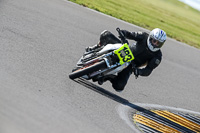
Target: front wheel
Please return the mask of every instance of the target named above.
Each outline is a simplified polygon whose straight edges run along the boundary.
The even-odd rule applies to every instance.
[[[72,79],[74,79],[80,77],[84,75],[86,75],[95,71],[99,70],[103,68],[106,68],[107,67],[105,61],[103,60],[101,61],[86,67],[81,68],[69,74],[69,78]]]

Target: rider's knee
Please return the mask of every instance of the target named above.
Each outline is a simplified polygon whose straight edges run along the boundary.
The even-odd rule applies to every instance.
[[[112,85],[115,90],[119,92],[124,90],[125,85],[124,84],[119,82],[120,83],[113,83]]]

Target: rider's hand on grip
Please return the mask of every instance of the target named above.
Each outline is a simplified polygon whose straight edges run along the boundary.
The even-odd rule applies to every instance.
[[[125,39],[125,30],[120,30],[121,34],[120,36],[119,34],[119,38],[124,39]]]
[[[125,36],[126,30],[121,30],[122,33],[125,38]]]

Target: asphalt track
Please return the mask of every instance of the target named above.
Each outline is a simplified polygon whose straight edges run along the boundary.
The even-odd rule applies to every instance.
[[[94,44],[98,41],[100,33],[107,28],[117,36],[116,27],[133,31],[145,31],[147,30],[83,7],[64,0],[0,0],[0,99],[0,133],[62,133],[94,133],[122,133],[120,132],[132,133],[133,129],[120,117],[117,108],[125,103],[129,103],[136,106],[135,103],[154,104],[164,106],[169,106],[175,108],[181,108],[193,111],[200,112],[200,52],[199,50],[168,38],[163,49],[163,60],[159,67],[148,78],[140,76],[137,80],[132,76],[123,92],[119,93],[113,90],[110,83],[106,83],[101,86],[95,83],[79,80],[74,81],[69,79],[68,75],[83,52],[85,47]]]

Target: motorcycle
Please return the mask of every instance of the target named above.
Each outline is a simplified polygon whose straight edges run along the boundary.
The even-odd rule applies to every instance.
[[[114,44],[108,44],[99,50],[99,49],[88,52],[85,52],[81,58],[79,60],[76,65],[76,68],[71,71],[73,72],[69,74],[69,78],[71,79],[75,79],[81,77],[87,80],[93,79],[91,80],[96,81],[98,81],[99,85],[103,84],[104,80],[110,78],[111,79],[115,77],[120,72],[124,69],[128,67],[134,59],[134,56],[128,44],[128,43],[120,29],[121,28],[116,28],[122,43]]]

